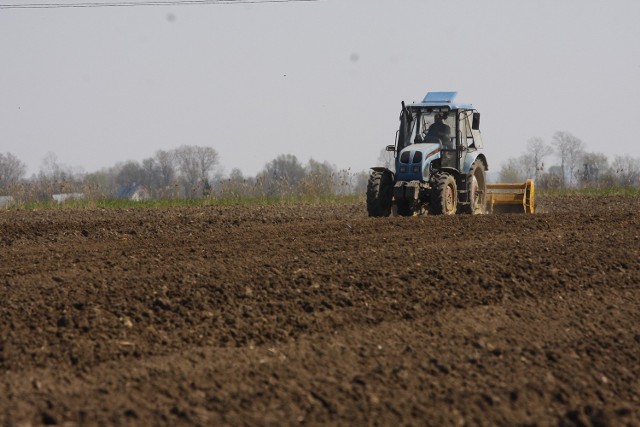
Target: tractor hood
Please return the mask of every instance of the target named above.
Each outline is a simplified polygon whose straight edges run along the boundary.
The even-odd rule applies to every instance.
[[[408,152],[410,153],[418,151],[422,152],[424,159],[427,154],[434,152],[434,155],[436,150],[438,153],[441,147],[439,143],[416,143],[410,145],[406,147],[401,151],[400,156],[402,157],[403,153]]]
[[[422,180],[427,178],[429,174],[429,164],[434,160],[440,158],[440,152],[441,146],[437,143],[416,143],[405,147],[399,154],[397,158],[396,170],[397,178],[401,180]]]

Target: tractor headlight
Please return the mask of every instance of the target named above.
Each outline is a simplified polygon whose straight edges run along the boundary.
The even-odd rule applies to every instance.
[[[399,171],[401,173],[406,173],[408,169],[406,166],[400,166]]]
[[[415,165],[417,166],[412,166],[412,173],[419,173],[420,171],[420,166]]]

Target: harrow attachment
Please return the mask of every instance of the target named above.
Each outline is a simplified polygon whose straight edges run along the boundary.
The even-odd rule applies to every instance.
[[[534,189],[534,184],[533,180],[529,179],[522,183],[509,183],[487,184],[487,205],[489,213],[521,213],[532,214],[535,212]]]

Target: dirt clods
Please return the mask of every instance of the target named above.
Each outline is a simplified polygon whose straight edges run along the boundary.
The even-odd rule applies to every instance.
[[[365,204],[169,208],[165,209],[0,211],[0,425],[267,425],[297,424],[394,425],[640,425],[640,239],[640,198],[624,197],[540,198],[540,214],[395,218],[367,218]]]

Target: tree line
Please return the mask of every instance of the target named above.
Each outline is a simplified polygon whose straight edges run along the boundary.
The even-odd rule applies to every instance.
[[[219,154],[214,148],[203,146],[183,145],[173,150],[159,150],[152,156],[141,161],[128,160],[96,172],[88,173],[61,164],[52,152],[45,157],[38,173],[26,178],[26,164],[11,153],[0,153],[0,197],[10,197],[17,202],[26,202],[50,200],[54,194],[71,194],[94,200],[116,198],[168,199],[277,197],[302,196],[318,197],[347,194],[365,194],[368,171],[339,170],[331,164],[310,159],[305,165],[292,154],[282,154],[265,164],[264,168],[254,176],[245,176],[240,169],[233,169],[227,176],[221,171]],[[500,166],[498,182],[520,182],[532,177],[539,189],[552,189],[572,187],[633,187],[640,188],[640,159],[624,156],[616,156],[610,161],[605,154],[587,151],[584,142],[567,131],[554,133],[550,145],[539,137],[530,138],[526,143],[524,153],[518,157],[510,158]],[[378,160],[392,168],[393,159],[384,151]],[[557,162],[549,166],[550,160]]]
[[[292,154],[283,154],[268,162],[262,170],[254,176],[245,176],[240,169],[234,169],[227,175],[222,173],[219,154],[214,148],[203,146],[184,145],[172,150],[159,150],[152,156],[141,161],[128,160],[96,172],[86,173],[61,164],[52,152],[46,156],[37,174],[26,179],[26,164],[11,153],[0,154],[0,196],[10,196],[18,202],[51,200],[53,194],[66,194],[94,200],[116,198],[163,199],[230,198],[302,196],[319,197],[335,195],[364,193],[368,176],[367,172],[352,172],[348,170],[339,170],[328,162],[321,162],[311,159],[304,165]]]
[[[552,136],[551,143],[547,144],[541,137],[533,137],[528,140],[525,147],[525,153],[518,157],[510,158],[501,165],[498,181],[503,182],[521,182],[528,178],[533,178],[538,188],[545,189],[554,189],[572,187],[590,187],[597,188],[630,187],[640,188],[640,159],[634,158],[628,155],[622,156],[616,156],[610,161],[605,154],[587,151],[586,146],[582,140],[566,131],[558,131]],[[560,163],[549,166],[550,158]]]

